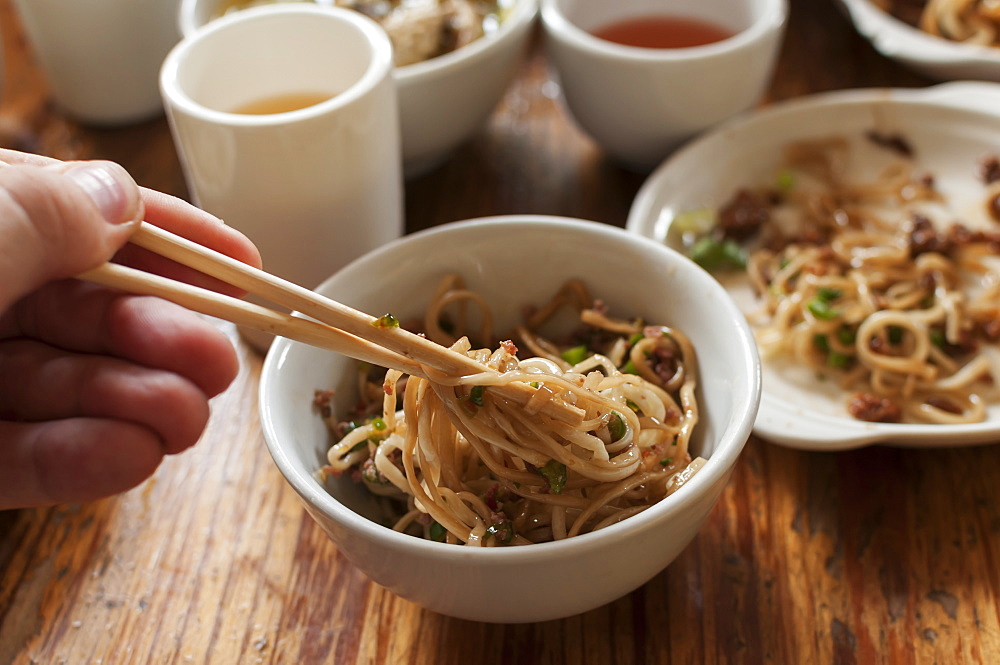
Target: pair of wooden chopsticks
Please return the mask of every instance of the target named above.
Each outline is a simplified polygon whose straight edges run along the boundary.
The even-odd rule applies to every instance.
[[[452,377],[495,371],[461,353],[447,348],[402,328],[380,326],[377,318],[144,222],[130,239],[132,243],[244,290],[268,301],[302,313],[314,320],[280,312],[242,300],[118,264],[108,263],[77,276],[82,279],[127,292],[161,297],[195,311],[268,333],[334,351],[353,358],[431,380],[435,372]],[[574,425],[582,420],[584,412],[559,400],[543,400],[540,411]],[[495,387],[506,398],[525,404],[537,390],[527,384],[516,382]]]

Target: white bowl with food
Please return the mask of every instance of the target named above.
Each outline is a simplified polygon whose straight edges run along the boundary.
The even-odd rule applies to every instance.
[[[685,251],[704,264],[714,264],[715,273],[752,322],[762,352],[763,398],[754,431],[772,441],[803,449],[837,450],[877,443],[934,447],[1000,442],[1000,136],[997,132],[1000,86],[993,83],[955,82],[917,90],[883,89],[840,91],[785,102],[729,124],[685,147],[653,173],[638,193],[626,225],[629,230]]]
[[[990,3],[940,2],[926,2],[922,7],[911,1],[903,0],[840,0],[841,5],[853,22],[857,31],[871,42],[880,53],[927,76],[941,80],[973,80],[1000,81],[1000,11]]]
[[[490,0],[486,2],[427,0],[423,2],[407,3],[396,0],[306,0],[321,5],[345,6],[362,12],[380,23],[393,41],[396,65],[394,76],[398,88],[404,173],[409,178],[420,176],[441,165],[454,150],[481,130],[492,111],[500,101],[524,54],[538,11],[537,0]],[[301,0],[180,0],[179,22],[182,35],[187,36],[215,18],[244,6]]]
[[[450,224],[405,237],[350,264],[319,287],[318,292],[378,318],[374,322],[419,320],[431,311],[430,320],[416,326],[433,340],[462,334],[457,300],[466,303],[471,341],[481,334],[499,342],[490,357],[472,354],[490,368],[457,382],[440,375],[433,384],[411,376],[403,385],[375,371],[369,384],[358,379],[372,369],[346,357],[283,339],[275,341],[261,370],[260,411],[265,440],[278,468],[346,558],[382,586],[433,611],[466,619],[493,622],[541,621],[578,614],[614,600],[639,587],[666,567],[695,535],[720,496],[751,430],[759,398],[759,363],[748,327],[723,289],[707,273],[675,251],[610,225],[547,216],[508,216]],[[528,333],[514,332],[529,305],[543,305],[572,278],[583,281],[562,292],[571,305]],[[584,337],[565,337],[583,317],[606,331]],[[585,413],[585,424],[562,425],[558,411],[571,405]],[[481,333],[480,303],[489,303],[494,333]],[[519,390],[531,393],[525,405],[503,397]],[[366,394],[374,409],[358,414],[359,393]],[[591,358],[586,345],[597,345],[603,355]],[[463,280],[438,289],[450,274]]]

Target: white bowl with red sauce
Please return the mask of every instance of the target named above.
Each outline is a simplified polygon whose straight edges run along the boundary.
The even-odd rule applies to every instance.
[[[677,0],[666,9],[658,0],[623,0],[616,2],[588,2],[584,0],[541,0],[541,15],[547,50],[554,65],[568,110],[579,126],[613,159],[635,170],[648,171],[661,162],[675,147],[698,133],[758,104],[768,87],[787,22],[788,0]]]
[[[662,571],[692,540],[722,494],[750,432],[760,396],[760,364],[748,326],[717,281],[690,260],[662,244],[609,225],[564,218],[526,215],[493,217],[445,225],[401,238],[355,261],[322,284],[317,291],[360,310],[379,315],[389,312],[404,322],[422,313],[444,274],[457,273],[492,306],[496,331],[513,330],[526,304],[546,302],[566,280],[578,276],[617,316],[641,316],[651,324],[670,325],[690,336],[698,356],[698,423],[693,431],[691,453],[706,458],[706,464],[675,493],[614,525],[563,540],[512,547],[473,547],[422,539],[384,526],[376,497],[346,474],[321,482],[316,476],[333,441],[314,403],[314,391],[334,388],[333,412],[348,413],[357,399],[357,361],[279,337],[271,347],[262,370],[259,402],[262,428],[269,451],[282,474],[303,501],[307,511],[336,544],[339,553],[381,586],[432,611],[469,620],[510,623],[543,621],[582,613],[624,596]]]

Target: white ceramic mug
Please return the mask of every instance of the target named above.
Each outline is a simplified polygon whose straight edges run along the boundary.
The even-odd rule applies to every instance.
[[[403,190],[397,100],[392,78],[392,46],[384,31],[373,20],[350,10],[302,5],[274,5],[239,12],[215,21],[182,40],[166,58],[161,73],[161,91],[193,202],[246,234],[260,249],[266,270],[310,289],[354,258],[403,234]],[[275,101],[267,114],[237,112],[262,101],[303,95],[324,100],[291,111]],[[264,347],[260,336],[247,335],[251,342]]]
[[[14,0],[29,41],[49,84],[55,102],[67,114],[86,124],[115,125],[132,123],[158,116],[163,111],[158,86],[158,74],[164,57],[181,37],[174,18],[178,9],[178,0]]]
[[[541,15],[549,54],[557,72],[563,96],[573,118],[612,158],[635,170],[648,171],[662,161],[678,144],[759,102],[767,89],[787,22],[787,0],[675,0],[667,4],[659,0],[619,0],[613,3],[584,0],[542,0]],[[643,48],[621,44],[596,37],[592,32],[620,21],[667,14],[671,17],[692,19],[721,28],[733,35],[720,41],[686,48]]]

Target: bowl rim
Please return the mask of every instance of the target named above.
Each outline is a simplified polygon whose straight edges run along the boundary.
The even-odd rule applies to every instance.
[[[285,479],[308,505],[358,535],[392,551],[402,549],[428,557],[465,561],[472,557],[483,557],[487,562],[501,556],[506,563],[528,562],[562,556],[568,549],[577,553],[598,550],[615,541],[661,527],[662,523],[696,503],[718,483],[726,482],[750,435],[761,393],[761,370],[756,348],[748,326],[720,285],[706,272],[678,252],[621,228],[597,222],[549,215],[497,215],[453,222],[417,232],[394,241],[356,260],[317,287],[320,292],[339,274],[362,262],[377,261],[413,243],[499,224],[568,229],[622,242],[662,255],[665,260],[684,266],[700,284],[725,296],[719,299],[730,318],[736,322],[734,342],[742,349],[743,365],[737,369],[746,380],[751,394],[739,402],[733,418],[717,439],[715,449],[703,468],[679,491],[640,513],[604,529],[560,541],[510,548],[465,547],[430,541],[394,531],[360,515],[338,501],[309,473],[300,471],[293,458],[281,443],[270,408],[275,376],[288,354],[294,352],[297,344],[281,337],[275,340],[264,361],[259,388],[259,413],[262,430],[268,450]]]
[[[497,31],[474,41],[456,50],[419,62],[392,68],[393,76],[402,83],[408,82],[412,79],[433,74],[462,62],[476,60],[495,47],[507,42],[532,24],[539,10],[539,0],[515,0],[510,16],[501,23]],[[178,27],[183,40],[214,23],[224,17],[213,19],[200,23],[196,19],[196,10],[205,0],[180,0],[177,15]],[[345,9],[339,6],[311,5],[321,10],[336,9]],[[300,3],[281,3],[281,5],[292,5]]]
[[[789,12],[789,0],[766,0],[761,14],[746,28],[723,40],[698,46],[679,48],[646,48],[620,44],[599,38],[579,27],[566,16],[559,6],[560,0],[540,0],[541,21],[549,38],[558,40],[594,54],[630,61],[647,62],[691,61],[707,59],[735,52],[766,39],[768,35],[780,30],[787,20]]]

